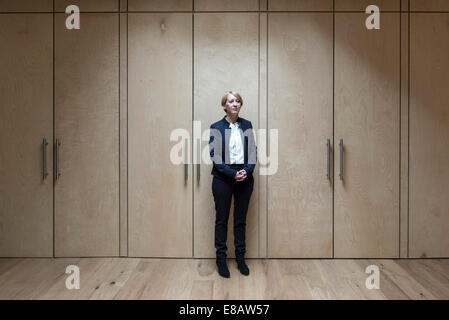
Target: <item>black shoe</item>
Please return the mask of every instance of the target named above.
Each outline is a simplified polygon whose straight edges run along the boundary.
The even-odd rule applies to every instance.
[[[248,276],[250,272],[248,266],[246,264],[244,259],[242,258],[238,258],[237,260],[236,258],[238,268],[241,274]]]
[[[218,268],[218,272],[220,276],[227,278],[230,278],[230,273],[226,263],[226,260],[217,260],[216,263]]]

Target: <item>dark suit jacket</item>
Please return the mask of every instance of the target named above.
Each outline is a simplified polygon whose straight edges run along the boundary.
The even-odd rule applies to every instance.
[[[210,156],[213,162],[213,166],[211,174],[217,177],[226,179],[227,180],[233,180],[238,170],[230,167],[229,152],[229,143],[231,130],[229,127],[229,123],[224,116],[221,120],[214,123],[210,126],[210,137],[209,144]],[[247,173],[248,178],[251,178],[257,161],[257,149],[253,129],[251,122],[243,118],[239,117],[237,121],[242,132],[244,151],[244,168]]]

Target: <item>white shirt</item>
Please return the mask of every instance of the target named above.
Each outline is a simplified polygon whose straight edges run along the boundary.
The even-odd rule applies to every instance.
[[[237,122],[233,124],[231,122],[228,127],[232,129],[231,130],[229,145],[230,163],[233,164],[244,164],[244,150],[243,146],[242,137],[243,133],[239,127],[238,122]]]

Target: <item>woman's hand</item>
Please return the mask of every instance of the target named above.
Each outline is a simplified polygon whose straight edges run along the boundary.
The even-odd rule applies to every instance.
[[[242,169],[243,170],[238,171],[235,176],[235,180],[238,181],[242,181],[246,179],[247,178],[247,174],[246,170]]]

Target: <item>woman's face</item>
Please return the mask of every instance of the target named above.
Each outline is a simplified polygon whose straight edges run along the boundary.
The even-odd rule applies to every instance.
[[[224,107],[223,107],[227,114],[230,115],[238,115],[241,107],[241,102],[238,98],[231,94],[228,94],[226,103]]]

